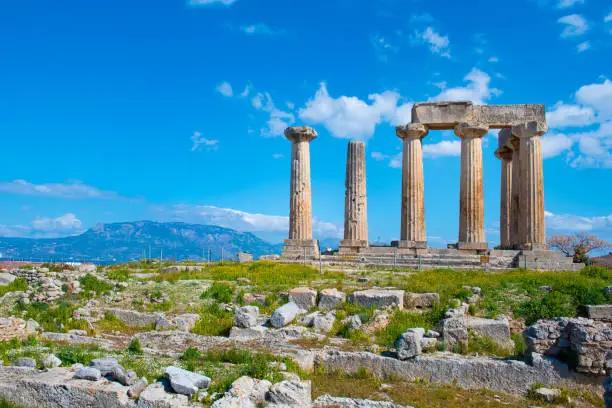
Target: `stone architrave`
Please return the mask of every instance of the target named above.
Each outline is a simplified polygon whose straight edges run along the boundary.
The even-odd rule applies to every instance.
[[[347,156],[345,185],[346,189],[345,196],[344,229],[344,238],[340,243],[340,252],[358,252],[359,249],[368,247],[367,203],[366,190],[365,147],[364,142],[358,141],[350,141],[348,145]]]
[[[547,130],[547,124],[535,121],[531,121],[513,127],[512,132],[520,139],[520,147],[519,151],[521,172],[522,179],[520,189],[520,229],[522,236],[521,249],[533,250],[538,249],[546,249],[543,179],[543,165],[542,158],[541,137]]]
[[[424,186],[422,140],[428,133],[428,128],[421,124],[413,123],[396,127],[396,135],[403,140],[402,173],[401,229],[400,240],[396,245],[401,248],[427,248],[426,238],[424,204]]]
[[[505,129],[499,132],[498,141],[498,148],[495,152],[496,157],[500,159],[501,163],[500,198],[500,244],[502,248],[507,249],[512,248],[511,226],[512,214],[512,184],[513,162],[512,160],[513,152],[508,146],[508,141],[511,135],[509,129]]]
[[[310,161],[310,142],[319,136],[313,128],[305,126],[298,126],[285,129],[285,137],[292,142],[291,167],[290,192],[289,238],[284,241],[283,258],[319,259],[320,254],[318,243],[312,236],[312,215],[311,192]]]
[[[489,130],[488,125],[461,123],[454,128],[455,134],[461,138],[460,210],[458,249],[481,250],[488,250],[488,245],[485,238],[484,214],[483,178],[482,155],[482,143],[481,139]]]

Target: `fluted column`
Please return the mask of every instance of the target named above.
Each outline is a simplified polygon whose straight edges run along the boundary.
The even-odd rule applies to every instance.
[[[366,186],[365,153],[365,143],[358,141],[350,141],[348,144],[346,165],[345,192],[344,238],[340,243],[340,248],[341,252],[351,251],[357,251],[361,248],[368,247],[367,211]]]
[[[501,173],[500,208],[500,244],[502,248],[511,248],[512,244],[511,239],[511,222],[512,200],[512,171],[513,167],[512,156],[513,154],[511,150],[506,148],[507,149],[499,149],[496,151],[496,155],[501,161]]]
[[[542,160],[541,137],[547,129],[547,125],[536,121],[532,121],[513,127],[513,133],[520,138],[520,161],[522,180],[520,190],[521,194],[520,205],[523,240],[521,244],[521,249],[546,249],[545,218],[544,207],[543,164]]]
[[[290,195],[289,239],[285,240],[283,254],[285,256],[310,258],[319,256],[318,243],[312,239],[312,215],[311,192],[310,163],[310,142],[318,136],[314,129],[306,126],[298,126],[285,129],[285,137],[292,141],[291,166]]]
[[[428,130],[423,124],[410,124],[396,127],[396,135],[403,140],[402,173],[402,195],[401,218],[401,234],[398,246],[404,248],[427,248],[425,224],[424,203],[424,184],[423,167],[422,138],[428,134]]]
[[[481,139],[488,131],[488,127],[483,125],[462,123],[455,127],[455,134],[461,138],[461,165],[460,188],[460,209],[458,249],[485,250],[489,247],[485,239],[484,214],[483,178],[482,157],[482,143]]]
[[[522,230],[522,226],[520,221],[521,217],[521,206],[520,202],[521,192],[521,182],[522,178],[521,174],[520,155],[520,141],[514,134],[510,140],[510,144],[512,147],[512,176],[511,199],[510,241],[513,248],[517,249],[523,241],[524,234]]]

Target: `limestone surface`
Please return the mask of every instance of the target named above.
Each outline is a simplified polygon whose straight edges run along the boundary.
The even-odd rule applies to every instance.
[[[274,311],[270,319],[270,324],[274,327],[279,328],[285,326],[295,319],[300,312],[300,307],[294,302],[290,302],[286,304],[281,306]]]
[[[322,310],[330,309],[334,309],[342,304],[346,301],[346,293],[342,292],[335,288],[331,288],[327,289],[323,289],[319,294],[318,308]]]
[[[297,304],[301,309],[306,310],[310,310],[316,306],[317,298],[317,291],[306,287],[300,287],[289,290],[289,301]]]
[[[235,326],[242,328],[250,328],[255,326],[258,324],[259,310],[258,306],[243,306],[235,310]]]
[[[395,345],[397,351],[397,355],[400,360],[404,360],[415,357],[421,354],[421,341],[423,338],[424,332],[424,328],[410,328],[405,331],[396,342]]]
[[[402,309],[404,300],[404,291],[402,290],[367,289],[369,290],[358,291],[354,292],[349,295],[349,301],[365,308],[376,307],[382,307],[394,305]]]
[[[166,367],[165,374],[169,381],[172,388],[176,393],[190,396],[196,393],[200,389],[206,389],[210,383],[211,379],[203,375],[191,372],[175,366]]]

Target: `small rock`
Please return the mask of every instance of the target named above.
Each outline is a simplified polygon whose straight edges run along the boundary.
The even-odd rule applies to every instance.
[[[235,310],[235,326],[242,328],[249,328],[258,325],[259,308],[256,306],[243,306]]]
[[[404,360],[415,357],[421,354],[421,341],[423,338],[424,332],[424,328],[410,328],[405,331],[396,342],[395,346],[397,350],[397,355],[400,360]]]
[[[11,283],[17,278],[15,275],[9,273],[5,273],[3,272],[1,273],[0,274],[0,286],[5,286]]]
[[[607,286],[603,288],[603,294],[607,296],[608,295],[612,295],[612,286]]]
[[[75,379],[82,379],[92,381],[97,381],[102,377],[101,374],[100,370],[90,367],[85,367],[87,368],[82,368],[77,371],[74,376]]]
[[[561,391],[557,389],[553,389],[547,388],[542,387],[535,390],[535,394],[539,397],[548,402],[552,402],[557,398],[561,396]]]
[[[300,309],[306,310],[310,310],[316,306],[317,291],[306,287],[298,287],[290,290],[288,296],[289,302],[293,302],[298,305]]]
[[[348,329],[351,330],[355,330],[359,329],[362,325],[362,323],[361,319],[359,315],[353,315],[349,317],[348,322]]]
[[[43,367],[48,368],[54,368],[59,367],[62,363],[62,361],[57,357],[53,354],[49,354],[44,358],[43,363]]]
[[[309,407],[312,405],[311,392],[311,385],[310,381],[297,381],[285,380],[278,383],[274,384],[266,394],[266,399],[269,403],[268,407]]]
[[[82,365],[84,364],[76,363],[71,366],[71,371],[75,372],[85,367]]]
[[[13,366],[18,367],[25,367],[36,368],[37,365],[35,360],[33,358],[25,357],[19,357],[21,358],[17,358],[13,363]]]
[[[432,330],[427,330],[424,336],[430,338],[438,338],[440,337],[440,333],[436,331]]]
[[[422,350],[433,351],[436,349],[437,343],[437,338],[429,337],[426,337],[422,338],[420,343],[421,347]]]
[[[539,289],[542,292],[552,292],[552,287],[547,285],[542,285],[544,286],[540,286]]]
[[[69,330],[68,333],[71,334],[79,336],[88,336],[88,335],[87,331],[83,330],[71,329],[73,330]]]
[[[343,304],[346,300],[346,294],[334,288],[330,289],[324,289],[319,293],[319,297],[318,308],[322,310],[326,310],[333,309]]]
[[[166,367],[165,373],[169,381],[172,388],[176,393],[190,396],[196,393],[200,389],[206,389],[210,383],[211,379],[203,375],[199,374],[174,366]]]
[[[314,318],[312,324],[313,328],[326,333],[332,330],[335,320],[335,312],[330,312],[324,315],[319,315]]]
[[[295,302],[290,302],[276,309],[273,313],[270,319],[271,326],[278,328],[283,327],[295,319],[300,312],[300,308]]]
[[[148,380],[144,377],[142,377],[128,389],[128,396],[131,398],[138,398],[138,397],[147,386],[148,384]]]

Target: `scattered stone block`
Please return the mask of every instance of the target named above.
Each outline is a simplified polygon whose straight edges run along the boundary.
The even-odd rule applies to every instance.
[[[327,310],[336,308],[343,304],[346,300],[346,294],[334,288],[329,289],[324,289],[319,293],[319,297],[318,308],[322,310]]]
[[[312,407],[311,390],[311,385],[310,381],[297,381],[285,380],[271,386],[270,390],[266,394],[267,407],[273,408],[290,407]]]
[[[535,395],[536,395],[544,400],[548,402],[552,402],[557,398],[561,396],[561,391],[558,389],[553,389],[541,387],[535,390]]]
[[[13,282],[13,281],[18,278],[14,275],[9,273],[5,273],[4,272],[0,273],[0,286],[5,286]]]
[[[270,319],[270,324],[274,327],[278,328],[283,327],[295,319],[300,312],[300,307],[294,302],[290,302],[281,306],[274,311]]]
[[[268,331],[266,327],[262,326],[258,326],[246,328],[240,328],[235,326],[230,329],[229,338],[260,338],[265,336]]]
[[[421,341],[423,338],[424,332],[424,328],[409,328],[404,332],[396,342],[395,345],[397,351],[397,355],[400,360],[406,360],[417,356],[421,354]]]
[[[552,287],[547,285],[543,285],[545,286],[540,286],[539,289],[541,292],[552,292]]]
[[[437,344],[437,338],[429,337],[423,337],[420,342],[421,348],[422,350],[431,351],[435,351]]]
[[[440,333],[436,331],[432,330],[427,330],[424,336],[430,338],[438,338],[440,337]]]
[[[607,286],[603,288],[603,294],[607,296],[612,295],[612,286]]]
[[[248,293],[244,294],[243,299],[246,304],[251,304],[256,303],[260,305],[265,305],[266,296],[262,294],[259,294]]]
[[[98,381],[102,376],[100,370],[97,369],[92,367],[85,367],[87,368],[82,368],[76,371],[77,372],[73,375],[75,379],[82,379],[90,381]]]
[[[43,360],[43,367],[48,368],[54,368],[59,367],[62,363],[62,361],[57,357],[53,354],[48,354]]]
[[[317,295],[317,291],[306,287],[298,287],[290,290],[288,295],[289,299],[289,302],[293,302],[298,305],[301,309],[306,310],[310,310],[316,306]]]
[[[148,381],[146,377],[142,377],[128,389],[127,393],[130,398],[138,398],[139,396],[144,390],[148,385]]]
[[[409,309],[427,309],[433,307],[433,305],[439,303],[439,293],[416,293],[406,292],[404,296],[404,308]]]
[[[348,318],[348,326],[349,330],[355,330],[359,329],[362,325],[362,323],[361,319],[359,315],[353,315]]]
[[[254,379],[244,375],[233,382],[230,389],[226,392],[222,398],[216,401],[213,404],[211,408],[219,408],[242,407],[246,408],[255,407],[264,403],[266,394],[272,385],[270,381]]]
[[[607,304],[603,305],[586,305],[587,310],[587,314],[589,318],[594,319],[612,321],[612,304]]]
[[[143,406],[141,407],[168,408],[181,408],[194,407],[189,402],[188,396],[184,395],[167,393],[163,383],[157,382],[146,387],[139,396],[138,401],[138,407]]]
[[[411,408],[413,407],[396,404],[392,402],[384,401],[343,397],[334,397],[327,395],[321,395],[313,403],[313,408]]]
[[[442,335],[444,342],[447,351],[453,351],[457,347],[463,347],[467,345],[468,337],[467,325],[465,317],[451,317],[443,320],[443,326]]]
[[[329,312],[324,315],[315,316],[312,323],[312,327],[316,330],[318,330],[326,333],[332,330],[335,320],[335,312]]]
[[[512,345],[510,334],[510,326],[507,318],[489,319],[474,317],[469,317],[467,320],[467,328],[474,331],[479,335],[488,338],[503,347],[508,347]]]
[[[190,396],[196,393],[200,389],[206,389],[210,383],[211,379],[203,375],[191,372],[175,366],[166,367],[165,373],[173,390],[179,394]]]
[[[403,308],[404,296],[404,290],[398,290],[368,289],[366,290],[354,292],[349,295],[349,301],[365,308],[377,307],[378,308],[394,305],[401,309]]]
[[[36,362],[33,358],[25,357],[20,357],[15,360],[12,365],[15,367],[21,367],[36,368],[37,366]]]
[[[248,328],[256,326],[258,324],[259,308],[256,306],[243,306],[235,310],[235,326],[241,328]]]

